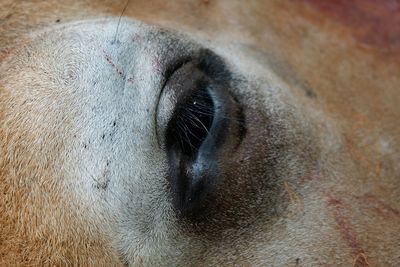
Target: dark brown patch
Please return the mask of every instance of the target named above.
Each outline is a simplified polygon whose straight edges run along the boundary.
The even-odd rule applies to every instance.
[[[353,34],[358,41],[364,44],[376,47],[400,51],[400,1],[396,0],[369,0],[357,1],[339,0],[331,1],[309,0],[301,0],[306,4],[316,9],[325,16],[352,29]]]

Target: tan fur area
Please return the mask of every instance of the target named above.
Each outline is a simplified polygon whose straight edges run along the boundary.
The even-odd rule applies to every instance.
[[[61,174],[63,170],[54,167],[63,165],[63,154],[56,153],[64,149],[64,143],[47,142],[46,140],[57,140],[54,135],[60,135],[67,139],[68,134],[56,129],[65,129],[69,121],[67,116],[61,117],[46,116],[39,118],[34,115],[43,112],[56,116],[60,114],[58,108],[53,106],[39,106],[33,100],[38,92],[30,91],[31,96],[20,97],[27,92],[21,87],[6,91],[2,88],[1,108],[2,120],[1,137],[2,135],[0,173],[2,194],[0,216],[1,227],[0,266],[42,266],[99,265],[104,266],[115,265],[119,261],[117,256],[104,245],[106,238],[100,234],[98,228],[80,215],[88,211],[76,206],[68,195],[60,192],[61,188],[65,187]],[[15,79],[25,79],[30,78],[19,74],[7,76],[11,81]],[[53,129],[48,132],[44,126],[48,123],[53,124]],[[15,72],[15,69],[9,69],[8,72]],[[58,96],[54,96],[51,101],[56,100]]]
[[[80,111],[74,103],[81,101],[78,94],[67,94],[59,84],[65,77],[53,77],[48,66],[58,66],[58,61],[42,64],[34,59],[46,59],[47,49],[33,45],[38,32],[70,22],[120,15],[125,6],[125,1],[1,1],[0,9],[0,266],[89,266],[158,265],[139,253],[154,242],[154,256],[170,236],[175,237],[168,248],[172,250],[164,264],[176,258],[176,265],[278,266],[400,266],[400,83],[399,8],[388,5],[388,1],[355,1],[354,6],[340,1],[324,6],[315,1],[266,1],[194,0],[186,1],[130,0],[123,16],[188,34],[210,41],[223,52],[228,47],[240,52],[228,54],[249,78],[266,75],[265,81],[253,83],[282,88],[288,92],[279,98],[286,109],[282,112],[286,117],[274,124],[282,135],[262,127],[274,119],[263,113],[255,97],[266,98],[275,90],[249,95],[249,124],[259,127],[250,130],[239,155],[226,155],[228,177],[242,177],[237,180],[224,180],[217,207],[208,213],[213,223],[179,222],[167,216],[166,228],[171,226],[171,233],[150,232],[155,236],[140,244],[140,248],[125,246],[118,239],[131,245],[130,235],[122,233],[111,221],[123,222],[126,214],[115,205],[100,211],[89,210],[93,203],[84,203],[75,196],[88,188],[77,188],[79,177],[75,177],[68,165],[75,160],[70,148],[80,145],[77,115]],[[262,187],[251,183],[253,177],[264,177],[267,163],[261,159],[267,155],[272,158],[277,155],[276,180],[265,182],[270,192],[262,199],[273,205],[260,212],[261,203],[247,197]],[[119,72],[119,66],[107,55],[103,62]],[[102,213],[113,208],[119,211],[110,219]],[[146,152],[135,164],[148,165]],[[270,140],[286,141],[271,150]],[[151,178],[146,178],[150,186],[143,191],[152,192]],[[156,225],[160,220],[145,221],[146,225]],[[156,168],[154,177],[163,176]],[[135,216],[147,218],[139,211]],[[249,60],[242,64],[241,56]],[[67,174],[73,178],[64,181]]]

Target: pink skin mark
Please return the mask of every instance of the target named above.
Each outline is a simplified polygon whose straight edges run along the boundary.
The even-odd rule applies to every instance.
[[[359,243],[356,233],[349,222],[349,220],[343,215],[343,211],[346,209],[346,205],[340,200],[336,198],[333,194],[329,193],[327,197],[327,203],[329,207],[332,207],[333,216],[340,231],[342,237],[346,244],[351,248],[354,255],[358,255],[360,253],[364,253],[364,251]]]
[[[125,76],[123,72],[113,61],[111,56],[104,50],[103,51],[104,56],[107,61],[115,71],[121,78],[125,79]]]
[[[161,73],[161,63],[159,58],[157,57],[156,57],[152,59],[152,62],[153,70],[159,73]]]
[[[8,47],[6,48],[1,51],[0,52],[0,61],[2,61],[8,57],[8,56],[12,54],[12,52],[16,49],[13,47]]]
[[[367,204],[369,208],[373,210],[382,216],[387,218],[388,217],[393,216],[399,218],[400,218],[400,211],[385,203],[377,197],[371,194],[367,193],[363,195],[354,197],[358,200],[358,201],[364,204]]]
[[[161,65],[160,58],[158,57],[153,57],[152,60],[152,67],[154,72],[161,73],[162,67],[161,69]],[[132,41],[135,42],[141,42],[143,40],[141,35],[137,34],[139,33],[134,33],[132,36]],[[148,53],[150,53],[150,51],[148,51],[145,47],[145,51]]]
[[[132,84],[133,84],[135,80],[134,77],[131,77],[127,79],[127,82],[131,83]]]
[[[134,33],[132,36],[132,41],[135,42],[141,42],[142,41],[142,37],[137,33]]]
[[[320,174],[312,174],[310,175],[304,176],[303,179],[305,181],[317,181],[322,180],[322,177],[324,177]]]

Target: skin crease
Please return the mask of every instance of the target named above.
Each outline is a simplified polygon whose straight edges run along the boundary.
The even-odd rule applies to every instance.
[[[119,26],[118,19],[126,2],[108,1],[3,1],[0,5],[0,189],[0,266],[67,265],[97,266],[140,265],[331,266],[400,266],[400,138],[399,79],[400,39],[396,25],[399,15],[398,3],[394,1],[355,1],[350,5],[338,0],[326,5],[311,1],[130,1]],[[219,161],[223,169],[216,199],[203,218],[182,221],[173,212],[166,178],[168,165],[163,147],[158,147],[154,129],[154,107],[162,82],[164,69],[175,56],[196,53],[200,47],[206,47],[222,57],[233,74],[229,89],[237,95],[245,110],[247,132],[244,140],[234,153],[226,147]],[[168,120],[168,111],[174,107],[167,104],[160,121]]]

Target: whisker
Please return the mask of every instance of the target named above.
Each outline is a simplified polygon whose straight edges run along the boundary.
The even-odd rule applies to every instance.
[[[184,129],[183,133],[185,134],[186,140],[187,142],[185,143],[188,143],[192,152],[193,152],[193,148],[194,148],[193,144],[192,144],[190,139],[188,135],[188,132],[192,133],[191,132],[185,123],[184,125],[183,123],[183,129]],[[193,133],[192,135],[194,136]]]
[[[192,112],[194,112],[202,115],[209,116],[214,114],[214,112],[209,109],[207,109],[211,111],[209,112],[206,110],[194,109],[188,106],[186,109]],[[237,119],[239,118],[232,116],[228,116],[224,115],[219,117],[223,119],[227,119],[234,123],[238,125],[244,125],[244,123],[243,119]]]
[[[114,44],[116,41],[119,28],[122,17],[129,4],[130,0],[127,0],[123,9],[119,17],[119,18],[116,30],[113,41]]]
[[[187,112],[187,116],[188,116],[187,118],[191,121],[193,125],[200,129],[204,128],[204,130],[208,133],[206,134],[210,134],[208,129],[207,128],[203,123],[196,115],[191,112]],[[197,123],[198,121],[201,125],[200,127]],[[197,121],[193,121],[194,118]]]

